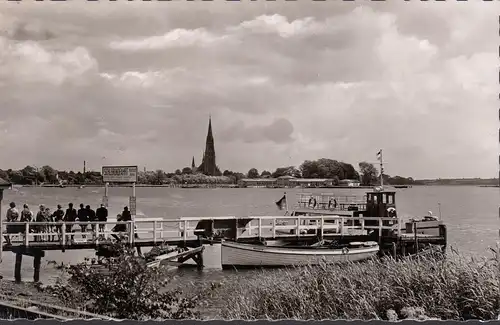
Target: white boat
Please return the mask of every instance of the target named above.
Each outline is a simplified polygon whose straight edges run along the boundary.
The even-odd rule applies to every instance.
[[[333,263],[350,261],[353,262],[365,260],[375,256],[379,250],[377,242],[351,243],[350,247],[338,248],[333,248],[326,246],[271,246],[260,244],[249,244],[230,241],[223,241],[221,244],[221,263],[223,268],[264,267],[279,267],[305,265],[319,265],[322,261],[329,264]]]

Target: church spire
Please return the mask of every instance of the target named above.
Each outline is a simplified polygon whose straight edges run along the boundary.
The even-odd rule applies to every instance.
[[[192,162],[191,167],[193,171],[195,168],[195,164],[194,155],[192,158]]]
[[[211,113],[209,116],[209,121],[208,130],[206,138],[206,144],[201,165],[198,168],[198,170],[206,175],[215,176],[219,175],[220,172],[216,164],[216,158],[215,151],[213,134],[211,120]]]
[[[212,124],[211,126],[211,115],[209,115],[209,123],[207,137],[207,144],[210,140],[213,144]]]

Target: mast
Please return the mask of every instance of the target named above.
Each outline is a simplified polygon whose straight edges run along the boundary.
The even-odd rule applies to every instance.
[[[383,166],[383,161],[382,150],[381,148],[378,154],[378,157],[380,161],[380,184],[382,191],[383,189],[383,171],[384,173]]]

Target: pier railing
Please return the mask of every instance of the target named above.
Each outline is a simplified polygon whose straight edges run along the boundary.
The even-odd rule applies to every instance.
[[[8,240],[12,246],[36,247],[50,249],[63,249],[64,247],[93,244],[97,245],[114,240],[123,238],[131,244],[158,244],[168,242],[177,242],[197,240],[199,235],[204,229],[196,229],[199,222],[207,220],[212,222],[213,231],[226,231],[232,228],[236,230],[235,238],[251,238],[308,237],[322,235],[366,235],[369,231],[376,230],[380,233],[384,230],[392,229],[398,236],[401,232],[401,220],[392,218],[354,217],[328,216],[251,216],[245,217],[223,216],[221,217],[199,217],[175,219],[139,220],[124,222],[0,222],[2,236],[0,236],[0,252]],[[213,223],[219,220],[230,221],[223,227],[215,228]],[[116,231],[115,225],[125,225],[124,231]],[[246,224],[238,227],[238,220],[247,220]]]
[[[402,231],[402,221],[394,218],[360,217],[320,216],[288,216],[284,217],[266,216],[255,218],[244,227],[238,227],[238,238],[256,237],[269,238],[296,237],[308,237],[323,236],[328,234],[341,236],[350,235],[368,235],[370,231],[378,230],[380,234],[384,230],[393,230],[398,237]]]
[[[348,208],[353,206],[357,207],[360,211],[366,210],[366,202],[367,198],[366,195],[362,196],[346,195],[335,195],[332,193],[322,193],[318,195],[314,195],[311,193],[300,193],[298,200],[298,206],[302,208],[317,209],[340,210],[348,210]],[[336,201],[336,207],[334,205]]]

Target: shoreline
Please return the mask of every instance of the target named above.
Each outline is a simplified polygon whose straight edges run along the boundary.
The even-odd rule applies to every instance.
[[[286,189],[290,190],[299,189],[305,190],[324,189],[372,189],[378,185],[370,186],[340,186],[318,187],[255,187],[249,186],[245,187],[241,187],[234,184],[220,185],[208,184],[174,185],[174,186],[167,184],[162,185],[144,184],[135,184],[135,188],[171,188],[194,189],[213,189],[217,188],[240,189]],[[487,188],[498,188],[500,185],[465,184],[413,184],[408,186],[408,188],[400,188],[402,189],[406,189],[414,187],[436,187],[440,186],[453,187],[460,187],[471,186]],[[13,184],[13,187],[20,188],[79,188],[83,185],[76,185],[74,184],[61,186],[56,184],[44,185],[42,186]],[[132,188],[132,185],[124,184],[109,184],[108,187],[117,188]],[[82,188],[104,188],[105,184],[85,184]],[[393,190],[397,186],[402,186],[400,185],[384,185],[384,187]]]

